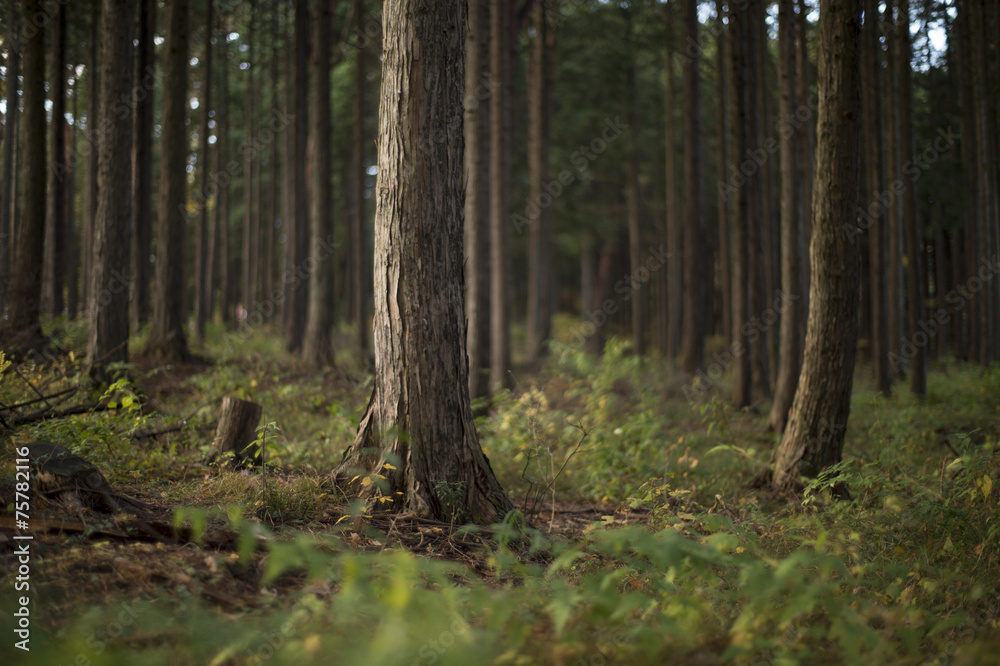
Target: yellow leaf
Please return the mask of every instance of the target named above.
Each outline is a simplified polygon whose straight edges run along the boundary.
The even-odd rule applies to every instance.
[[[258,385],[258,384],[257,380],[251,380],[250,384],[252,388],[253,387],[257,387]]]
[[[362,478],[361,483],[362,487],[366,487],[372,484],[372,479],[369,477],[366,477]]]
[[[315,653],[319,649],[321,642],[320,636],[316,634],[311,634],[304,639],[303,643],[303,647],[306,652],[311,655]]]
[[[979,484],[985,500],[989,500],[992,492],[992,488],[993,482],[990,476],[984,475],[982,479]]]
[[[384,463],[383,468],[389,470],[395,470],[398,469],[394,466],[388,463]]]

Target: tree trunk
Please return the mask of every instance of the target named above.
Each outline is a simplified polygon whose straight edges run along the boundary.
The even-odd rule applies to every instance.
[[[549,35],[546,23],[546,0],[536,0],[532,10],[535,30],[531,43],[529,74],[529,173],[530,191],[529,198],[538,214],[530,220],[527,323],[528,333],[528,360],[536,364],[545,352],[544,342],[550,337],[551,315],[552,244],[551,237],[551,205],[542,206],[543,186],[549,175],[549,97],[552,93],[549,89]]]
[[[749,223],[749,180],[740,172],[748,145],[748,97],[746,51],[749,11],[745,5],[730,6],[729,39],[732,67],[732,100],[731,104],[732,160],[726,193],[733,200],[732,241],[732,335],[729,351],[735,364],[733,406],[738,409],[750,406],[752,398],[751,354],[744,330],[749,322],[749,247],[747,230]]]
[[[150,267],[152,224],[153,144],[154,80],[155,66],[154,48],[156,7],[156,0],[142,0],[139,7],[139,30],[137,52],[138,88],[134,109],[135,114],[133,155],[134,165],[133,180],[132,227],[133,241],[131,251],[132,296],[131,301],[131,328],[136,330],[150,318]]]
[[[725,182],[727,166],[729,162],[729,129],[726,115],[728,111],[728,62],[726,52],[726,39],[723,25],[724,5],[723,0],[715,0],[717,37],[716,44],[717,88],[718,99],[716,124],[717,128],[717,146],[718,180],[720,184]],[[732,340],[732,260],[730,219],[730,200],[723,188],[718,188],[719,273],[721,293],[721,308],[722,334],[724,340]]]
[[[19,0],[10,0],[8,10],[8,22],[6,72],[6,116],[5,120],[2,177],[0,184],[0,286],[0,312],[8,303],[9,274],[13,261],[14,234],[13,227],[14,162],[18,140],[18,119],[19,115],[18,84],[20,73],[20,59],[18,33],[20,25]]]
[[[787,306],[781,314],[779,362],[774,399],[769,417],[769,427],[779,433],[784,430],[797,386],[802,359],[802,335],[800,303],[805,290],[799,248],[799,231],[802,225],[799,215],[799,181],[797,133],[791,129],[795,112],[795,36],[793,0],[779,0],[778,16],[779,28],[778,60],[780,93],[779,112],[782,129],[780,151],[781,177],[781,287],[784,302]]]
[[[490,11],[491,38],[490,43],[490,74],[494,87],[490,99],[490,269],[491,274],[490,315],[491,342],[490,365],[490,392],[511,387],[510,362],[510,333],[508,275],[509,253],[509,217],[508,212],[509,178],[510,74],[508,65],[509,33],[511,20],[509,3],[502,0],[491,0]]]
[[[327,0],[315,0],[312,18],[313,31],[312,77],[309,85],[312,90],[312,107],[309,114],[312,144],[310,170],[310,248],[311,270],[309,274],[309,294],[307,320],[303,349],[303,361],[311,367],[318,368],[329,365],[333,362],[331,336],[332,318],[330,296],[333,277],[331,208],[330,189],[330,63],[331,3]]]
[[[219,289],[219,303],[222,322],[225,327],[231,328],[234,322],[235,308],[235,288],[233,271],[231,269],[231,239],[229,207],[230,174],[226,171],[224,183],[219,183],[218,199],[215,209],[215,225],[218,237]],[[217,164],[226,166],[229,162],[229,130],[230,124],[228,112],[229,102],[229,73],[226,58],[221,58],[219,70],[219,91],[216,114],[217,156]],[[221,34],[229,34],[229,25],[227,20],[221,19]],[[223,40],[224,55],[228,56],[228,48]]]
[[[366,50],[360,43],[355,50],[354,95],[353,106],[352,169],[354,173],[353,181],[354,189],[353,195],[354,205],[351,223],[351,234],[352,250],[350,259],[352,268],[351,287],[352,319],[357,326],[357,342],[360,355],[365,358],[370,347],[369,340],[371,328],[371,320],[369,300],[369,284],[370,270],[364,193],[365,189],[366,170],[364,158],[365,130]],[[353,0],[352,11],[356,35],[364,34],[363,0]]]
[[[66,180],[67,184],[66,203],[66,228],[67,238],[66,243],[67,307],[67,316],[70,321],[75,321],[79,313],[79,295],[80,285],[78,236],[76,230],[76,207],[75,203],[76,187],[77,146],[76,144],[77,128],[75,124],[66,124],[66,149],[63,160],[67,167]],[[74,73],[72,94],[73,102],[71,111],[73,118],[78,118],[79,79]],[[3,289],[0,289],[0,309],[2,309]],[[2,278],[2,270],[0,270],[0,278]]]
[[[684,317],[682,346],[683,370],[693,373],[703,365],[704,357],[706,273],[705,268],[705,231],[700,209],[700,125],[699,74],[700,58],[698,49],[689,50],[683,65],[684,91],[684,143],[685,225],[684,248]],[[684,0],[682,4],[685,40],[686,44],[698,44],[697,0]]]
[[[819,99],[817,157],[810,258],[813,269],[804,360],[789,422],[774,458],[772,486],[783,490],[799,487],[801,477],[812,477],[840,460],[849,412],[857,339],[859,284],[859,244],[856,236],[848,233],[843,223],[856,215],[859,179],[860,129],[860,79],[859,54],[861,23],[861,0],[820,0]]]
[[[259,169],[257,150],[247,150],[245,155],[243,175],[244,217],[242,232],[241,273],[241,295],[242,319],[239,326],[249,326],[251,314],[256,314],[256,300],[258,280],[258,213],[256,202],[257,177]],[[246,62],[248,63],[247,74],[247,93],[245,99],[245,142],[253,141],[255,129],[254,118],[255,103],[254,48],[256,12],[256,2],[251,1],[247,38]]]
[[[921,328],[924,318],[924,248],[916,213],[916,185],[911,177],[902,178],[903,189],[902,200],[903,223],[906,239],[906,270],[908,338],[907,344],[902,350],[910,369],[910,389],[919,398],[926,397],[926,375],[927,335]],[[897,52],[896,62],[899,91],[899,144],[901,165],[913,165],[914,139],[912,117],[913,96],[911,86],[911,55],[909,25],[909,0],[899,0],[898,21],[895,45]]]
[[[212,45],[213,23],[213,2],[206,2],[206,12],[202,91],[199,102],[202,109],[201,126],[199,132],[198,166],[199,180],[198,214],[196,232],[194,295],[195,332],[197,340],[204,341],[206,321],[210,315],[208,307],[211,284],[210,262],[208,254],[209,244],[209,175],[211,168],[209,134],[210,136],[211,101]]]
[[[375,387],[356,439],[336,474],[344,481],[359,473],[365,476],[351,484],[363,493],[393,499],[392,507],[440,520],[486,524],[503,519],[513,508],[480,448],[472,416],[467,384],[462,298],[441,297],[441,285],[456,284],[463,293],[463,232],[462,105],[466,16],[465,3],[420,3],[415,0],[387,0],[384,6],[384,54],[379,125],[377,201],[375,227]],[[386,484],[370,483],[372,473],[384,475]],[[428,140],[440,135],[456,138],[444,143]]]
[[[22,171],[24,175],[23,201],[8,296],[8,317],[1,323],[0,336],[8,353],[18,353],[40,349],[45,343],[39,319],[40,314],[46,201],[46,122],[44,81],[45,77],[44,66],[45,34],[43,25],[37,25],[35,30],[26,32],[28,36],[23,43],[24,154]],[[24,0],[22,17],[33,17],[41,10],[38,0]]]
[[[802,187],[802,214],[804,226],[800,247],[802,255],[806,257],[811,237],[811,216],[816,137],[815,136],[815,123],[811,112],[801,131],[800,142],[801,157],[803,166]],[[797,88],[796,92],[799,108],[809,109],[809,70],[807,17],[808,9],[805,0],[798,0],[797,30],[796,79]],[[807,260],[804,265],[807,285],[806,301],[801,304],[802,309],[808,311],[808,287],[810,283],[811,268]]]
[[[893,0],[886,0],[887,87],[886,122],[887,150],[887,171],[890,188],[895,194],[889,200],[887,213],[888,251],[888,279],[887,283],[889,348],[888,353],[892,374],[896,377],[904,377],[905,367],[900,361],[902,351],[901,347],[904,329],[903,320],[904,315],[902,281],[903,270],[902,263],[903,249],[900,202],[894,190],[902,184],[901,163],[899,154],[899,109],[900,101],[899,70],[896,65],[897,51],[895,44],[898,34],[893,17]]]
[[[862,211],[863,227],[868,230],[871,319],[871,347],[872,365],[876,391],[883,395],[889,395],[891,388],[888,363],[888,347],[889,341],[886,285],[885,216],[878,199],[883,193],[882,128],[881,47],[879,41],[878,13],[876,0],[865,0],[863,38],[865,152],[865,167],[867,191],[866,200],[867,209]]]
[[[976,153],[977,158],[973,172],[977,176],[976,223],[978,244],[975,264],[971,268],[973,272],[990,259],[992,242],[995,226],[992,213],[991,143],[990,110],[989,106],[990,84],[987,67],[987,46],[984,33],[987,28],[984,2],[971,2],[968,27],[971,32],[972,66],[973,80],[972,93],[974,113]],[[996,312],[993,300],[993,280],[986,280],[975,297],[979,311],[979,362],[987,366],[996,359]]]
[[[295,111],[292,164],[293,194],[293,218],[290,222],[291,226],[290,241],[293,245],[288,270],[294,275],[305,266],[309,252],[309,225],[307,191],[307,160],[308,114],[307,110],[308,88],[308,39],[309,23],[308,0],[295,0],[294,107]],[[308,281],[296,277],[290,284],[290,293],[287,302],[288,314],[286,332],[286,343],[289,352],[297,352],[301,349],[305,331],[308,289]]]
[[[249,465],[258,466],[263,462],[261,447],[252,447],[253,442],[257,439],[256,431],[262,414],[262,408],[260,404],[231,397],[224,397],[222,404],[214,441],[206,460],[210,465],[223,455],[231,454],[234,467],[241,468]]]
[[[683,241],[684,227],[681,223],[676,194],[677,181],[676,168],[676,118],[674,93],[675,65],[673,0],[669,0],[665,5],[667,32],[667,51],[665,97],[665,108],[666,198],[666,216],[667,252],[669,260],[667,305],[669,312],[666,355],[671,362],[675,361],[680,354],[683,318]]]
[[[94,237],[97,222],[96,218],[98,203],[98,157],[101,137],[100,126],[100,62],[99,58],[101,39],[100,24],[101,0],[93,0],[93,11],[90,29],[90,40],[88,58],[89,95],[87,115],[87,127],[88,161],[85,177],[82,247],[83,265],[84,309],[88,317],[92,303],[92,296],[90,291],[94,252]]]
[[[90,310],[87,364],[91,377],[102,383],[108,383],[114,378],[107,369],[110,364],[128,362],[129,314],[129,286],[126,278],[130,262],[132,210],[131,163],[132,116],[116,112],[115,104],[131,95],[134,72],[133,30],[136,4],[127,0],[103,0],[102,25],[101,117],[111,122],[104,132],[100,146],[98,181],[98,212],[94,240],[93,269],[91,283],[92,304]]]
[[[625,167],[625,187],[627,215],[629,274],[632,278],[629,302],[631,310],[632,345],[634,354],[641,356],[645,355],[646,303],[646,296],[643,290],[643,283],[639,281],[641,270],[649,271],[643,265],[642,247],[643,235],[640,212],[640,187],[639,183],[640,171],[638,138],[639,124],[636,57],[639,55],[633,50],[626,74],[628,102],[628,121],[630,131],[628,135],[628,155]],[[627,13],[628,31],[626,39],[630,42],[633,38],[632,28],[634,5],[630,5]]]
[[[49,170],[49,203],[46,220],[43,281],[43,311],[52,318],[63,313],[66,256],[66,213],[68,165],[65,161],[66,115],[66,4],[56,4],[53,24],[50,86],[52,106],[52,124],[51,166]]]
[[[167,26],[164,62],[162,131],[159,203],[157,235],[156,286],[153,314],[146,351],[160,363],[184,362],[189,356],[184,326],[183,295],[185,286],[184,261],[186,165],[188,136],[185,125],[189,60],[188,0],[175,0],[167,5]]]

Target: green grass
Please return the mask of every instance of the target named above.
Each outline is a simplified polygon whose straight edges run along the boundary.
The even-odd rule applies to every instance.
[[[192,505],[182,519],[242,532],[244,546],[235,554],[189,547],[171,550],[84,542],[38,548],[32,561],[35,599],[31,663],[392,664],[699,664],[986,663],[1000,646],[1000,521],[997,443],[1000,430],[1000,372],[950,361],[933,364],[925,403],[916,402],[902,385],[891,398],[875,398],[864,367],[859,367],[842,463],[791,501],[750,490],[747,484],[767,462],[778,437],[766,431],[766,403],[755,414],[728,406],[725,379],[689,403],[683,391],[690,378],[670,370],[658,360],[632,357],[626,343],[612,339],[600,361],[569,349],[553,356],[478,422],[483,447],[510,495],[540,530],[547,528],[551,506],[573,502],[600,508],[592,523],[578,531],[522,531],[515,522],[457,534],[426,525],[410,541],[349,505],[327,476],[351,441],[371,386],[365,364],[342,351],[341,373],[317,375],[299,367],[265,329],[239,343],[212,328],[201,352],[217,364],[183,372],[133,368],[138,385],[156,386],[157,413],[145,416],[135,407],[39,424],[17,432],[14,443],[42,439],[62,443],[100,465],[112,483],[142,490],[165,505]],[[209,470],[199,465],[211,441],[210,425],[225,394],[256,400],[264,406],[263,421],[279,428],[268,435],[269,475]],[[58,387],[77,380],[79,356],[54,366],[22,366],[19,372],[34,383]],[[8,370],[0,386],[3,403],[26,399],[28,388]],[[181,421],[187,428],[139,445],[130,435]],[[835,502],[822,490],[836,481],[847,485],[852,499]],[[146,563],[147,575],[125,581],[121,561]],[[236,607],[221,605],[203,592],[223,587],[237,600]],[[11,573],[3,574],[0,608],[13,608]],[[137,386],[123,382],[110,397],[123,405]],[[249,548],[258,534],[270,535],[264,553]],[[0,657],[9,664],[12,646],[6,639]],[[65,333],[69,351],[79,334]]]

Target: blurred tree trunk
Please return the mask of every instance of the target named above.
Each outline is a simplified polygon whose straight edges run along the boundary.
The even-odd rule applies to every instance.
[[[898,31],[893,15],[893,0],[886,0],[885,17],[886,30],[887,78],[886,130],[887,144],[887,171],[890,188],[894,193],[887,206],[888,256],[888,279],[887,283],[889,352],[891,371],[895,377],[904,377],[906,367],[900,362],[904,327],[903,282],[903,228],[900,222],[902,210],[895,188],[902,184],[902,178],[899,145],[899,107],[900,101],[899,68],[895,65],[898,55],[895,43],[898,39]]]
[[[766,159],[761,90],[766,84],[760,50],[764,36],[763,3],[751,2],[749,8],[745,56],[747,103],[748,144],[746,152],[741,155],[743,169],[752,173],[746,178],[749,186],[747,236],[749,248],[749,276],[751,327],[752,333],[747,337],[752,353],[752,368],[754,380],[761,393],[770,395],[770,366],[767,333],[773,326],[760,327],[771,298],[767,292],[767,279],[769,259],[766,255],[765,237],[769,232],[769,223],[764,214],[767,193],[764,188],[765,183]]]
[[[857,342],[859,283],[859,243],[857,237],[845,232],[844,221],[855,217],[858,200],[861,110],[859,53],[861,25],[861,0],[820,0],[819,107],[816,177],[810,254],[813,270],[804,360],[790,419],[775,456],[771,486],[782,491],[800,487],[800,477],[812,477],[840,460],[849,413]]]
[[[86,121],[87,143],[88,147],[84,189],[83,229],[82,234],[83,243],[81,248],[84,297],[84,311],[88,318],[92,303],[90,290],[93,261],[94,238],[98,200],[98,157],[101,136],[99,95],[100,85],[100,63],[99,59],[101,40],[100,24],[101,0],[93,0],[87,70],[88,80],[88,105]]]
[[[776,193],[773,184],[780,179],[775,177],[775,168],[771,157],[774,125],[769,80],[770,59],[768,26],[766,20],[768,3],[759,3],[755,19],[757,40],[756,45],[756,67],[758,74],[758,89],[756,97],[758,106],[758,146],[765,149],[765,155],[759,169],[761,200],[761,222],[759,226],[759,240],[761,263],[760,295],[759,304],[755,310],[762,315],[769,310],[780,319],[780,315],[771,306],[780,285],[780,190]],[[776,320],[773,324],[765,326],[762,347],[766,352],[766,379],[761,383],[767,394],[772,394],[777,380],[778,358],[778,334],[780,323]],[[777,207],[771,204],[776,197],[779,203]]]
[[[56,6],[53,20],[51,72],[49,83],[52,106],[52,123],[51,164],[49,170],[49,204],[47,208],[43,276],[43,311],[50,317],[61,315],[64,309],[64,299],[67,227],[66,212],[68,166],[65,161],[66,115],[66,5],[59,2]]]
[[[465,159],[466,169],[465,232],[467,345],[469,364],[469,391],[473,401],[489,395],[490,317],[490,234],[489,230],[490,200],[489,142],[488,101],[495,90],[489,68],[490,62],[489,0],[472,0],[468,7],[468,30],[466,40],[466,86],[464,103],[465,123]]]
[[[129,287],[127,277],[130,261],[132,212],[132,115],[116,113],[116,105],[131,95],[134,77],[134,62],[133,29],[135,22],[136,3],[126,0],[103,0],[102,21],[101,117],[109,119],[111,123],[104,132],[100,146],[98,181],[98,212],[94,238],[93,271],[88,277],[91,281],[92,305],[90,309],[87,360],[88,371],[92,378],[102,383],[110,383],[114,374],[107,369],[110,364],[128,362],[129,314]]]
[[[800,145],[803,174],[802,179],[802,218],[804,222],[804,232],[800,244],[801,256],[807,256],[811,235],[811,217],[815,148],[816,143],[814,111],[810,111],[801,131]],[[798,0],[797,28],[796,79],[796,92],[798,107],[802,109],[811,109],[809,102],[809,70],[807,17],[808,9],[805,0]],[[804,310],[808,311],[808,288],[811,268],[808,261],[804,262],[807,291],[805,299],[801,306]]]
[[[536,364],[545,352],[545,341],[550,337],[552,296],[551,291],[552,265],[551,204],[542,207],[543,185],[549,179],[550,104],[551,86],[549,61],[551,57],[549,29],[546,24],[546,0],[534,0],[532,13],[535,30],[530,46],[529,83],[529,136],[528,143],[530,199],[537,209],[537,216],[530,220],[527,317],[529,362]],[[630,204],[630,225],[632,217]]]
[[[781,314],[779,362],[774,399],[769,417],[769,427],[778,433],[783,432],[797,387],[802,358],[803,330],[800,305],[805,288],[799,249],[801,224],[799,201],[800,191],[800,173],[797,156],[797,133],[792,129],[795,110],[795,33],[793,0],[779,0],[778,11],[779,35],[778,39],[779,99],[779,115],[782,129],[780,151],[781,191],[781,290],[784,296],[782,302],[788,305]]]
[[[959,61],[957,69],[960,83],[960,96],[962,111],[960,122],[962,159],[965,172],[970,175],[967,179],[967,199],[972,202],[978,201],[978,178],[971,176],[976,173],[978,161],[978,147],[975,140],[976,128],[975,100],[973,92],[972,53],[969,3],[960,3],[958,7],[958,15],[956,21],[959,36],[957,46]],[[966,208],[963,230],[965,245],[964,256],[965,260],[960,270],[959,285],[975,275],[980,254],[979,238],[977,225],[978,213],[974,203]],[[980,303],[976,294],[968,294],[968,314],[966,323],[967,337],[966,352],[962,360],[979,360],[981,321]]]
[[[76,228],[76,206],[75,202],[76,186],[76,163],[78,154],[76,141],[77,127],[75,123],[65,125],[66,135],[64,161],[67,167],[66,180],[67,185],[66,200],[66,234],[67,315],[70,321],[76,320],[79,313],[79,294],[81,277],[79,273],[79,243]],[[74,71],[72,94],[73,102],[71,112],[74,119],[78,118],[79,78]],[[0,287],[0,309],[2,309],[3,289]],[[0,270],[0,279],[2,279],[2,270]]]
[[[992,201],[994,194],[992,187],[991,122],[992,115],[989,104],[990,88],[987,59],[988,48],[985,37],[987,27],[987,16],[983,2],[970,2],[969,27],[971,34],[970,45],[972,53],[972,94],[975,126],[976,160],[973,173],[977,179],[976,218],[977,251],[975,264],[969,268],[974,273],[991,258],[996,222],[993,213]],[[984,280],[980,291],[975,297],[980,313],[979,351],[978,360],[985,366],[996,360],[996,310],[993,295],[993,280]],[[917,387],[911,386],[915,393]]]
[[[8,10],[8,31],[6,39],[8,45],[6,65],[6,115],[4,129],[4,138],[2,176],[0,183],[0,313],[7,304],[9,284],[9,274],[13,261],[13,250],[15,242],[13,218],[14,206],[14,164],[18,140],[19,118],[18,82],[20,74],[20,59],[18,33],[20,21],[18,0],[10,0]]]
[[[881,83],[881,46],[879,40],[877,0],[864,0],[864,19],[862,53],[864,72],[863,82],[864,104],[866,194],[866,207],[863,218],[868,235],[871,315],[871,347],[872,365],[876,391],[887,396],[891,390],[888,363],[888,324],[886,282],[886,256],[884,244],[884,211],[878,202],[883,190],[882,133],[882,96],[884,92]]]
[[[510,337],[508,267],[510,259],[509,244],[509,170],[510,106],[509,35],[511,20],[511,9],[509,3],[502,0],[490,0],[490,74],[493,86],[490,102],[490,265],[491,276],[490,315],[491,342],[490,365],[490,392],[511,387],[510,362]]]
[[[726,116],[729,104],[728,85],[729,71],[726,49],[726,37],[723,23],[724,9],[723,0],[715,0],[717,37],[716,44],[717,92],[718,98],[716,119],[717,135],[717,181],[724,184],[729,161],[729,129]],[[719,188],[718,205],[719,261],[719,272],[721,292],[721,315],[723,340],[732,340],[732,262],[730,216],[730,197],[723,188]]]
[[[924,245],[916,214],[916,184],[908,174],[904,174],[902,200],[903,223],[906,239],[906,271],[908,338],[909,347],[902,350],[907,359],[910,370],[910,389],[918,397],[926,397],[926,360],[928,339],[921,327],[924,319]],[[914,138],[912,118],[911,57],[909,18],[909,0],[899,0],[895,43],[899,101],[898,138],[900,164],[913,166]]]
[[[683,316],[683,266],[684,228],[681,224],[676,195],[677,182],[676,167],[676,103],[674,93],[675,71],[675,51],[674,0],[669,0],[665,5],[667,37],[665,105],[666,201],[666,244],[669,264],[668,269],[667,307],[669,312],[666,352],[666,357],[672,362],[676,361],[680,353]]]
[[[213,15],[213,1],[205,2],[206,8],[205,35],[202,83],[203,87],[199,101],[202,112],[201,124],[199,132],[198,166],[199,178],[198,214],[196,226],[194,293],[195,334],[197,340],[204,341],[206,322],[210,315],[209,306],[211,282],[209,251],[209,177],[211,170],[210,147],[209,139],[212,108],[211,90]]]
[[[312,92],[312,106],[309,113],[311,146],[310,175],[310,251],[309,295],[306,328],[303,348],[303,359],[310,367],[319,368],[330,365],[333,361],[331,338],[332,315],[330,299],[333,277],[331,206],[330,191],[331,183],[330,116],[330,62],[331,0],[314,0],[314,10],[312,14],[313,41],[310,88]]]
[[[385,488],[357,483],[362,495],[386,497],[392,508],[443,521],[486,524],[502,520],[513,508],[479,446],[467,388],[463,309],[461,299],[441,299],[441,285],[463,284],[463,227],[462,108],[466,3],[418,3],[414,0],[387,0],[383,8],[386,28],[380,110],[377,199],[375,229],[375,387],[355,441],[336,474],[345,481],[356,474],[378,473],[386,478]],[[413,80],[422,81],[438,94],[425,96],[421,89],[407,84]],[[457,137],[456,141],[426,141],[435,136]]]
[[[45,343],[40,324],[40,319],[46,200],[46,122],[44,81],[45,34],[43,25],[36,25],[36,30],[25,30],[27,36],[23,43],[24,69],[23,73],[24,137],[23,166],[19,166],[24,176],[23,200],[8,295],[8,317],[1,323],[0,336],[8,353],[18,353],[40,349]],[[41,10],[39,0],[25,0],[22,7],[22,17],[33,17]]]
[[[189,4],[187,0],[175,0],[167,5],[163,87],[163,103],[158,222],[156,244],[157,255],[155,265],[156,280],[152,319],[147,346],[148,354],[162,364],[184,362],[189,356],[183,318],[183,297],[185,285],[184,262],[186,171],[188,141],[185,120],[188,97],[189,40],[188,21]]]
[[[241,301],[243,321],[239,322],[241,327],[250,325],[250,317],[255,314],[258,279],[259,235],[257,201],[257,177],[259,169],[258,150],[246,150],[243,173],[244,219],[242,232],[241,271]],[[254,142],[255,83],[254,68],[256,64],[254,54],[256,11],[256,2],[252,0],[250,4],[250,13],[247,34],[247,42],[246,61],[249,65],[247,69],[247,93],[245,99],[245,141]]]
[[[638,99],[636,63],[637,53],[633,48],[626,74],[626,88],[629,132],[627,142],[628,153],[625,168],[625,188],[628,236],[628,270],[632,280],[628,300],[631,311],[632,345],[634,354],[645,356],[646,298],[642,283],[638,280],[640,271],[643,267],[642,245],[643,235],[640,210],[639,159],[639,149],[637,135],[639,128]],[[628,31],[625,38],[627,42],[634,41],[633,24],[634,5],[630,4],[626,12]]]
[[[745,5],[730,6],[729,35],[730,54],[732,65],[732,91],[731,112],[732,150],[728,193],[733,197],[732,240],[732,334],[729,351],[735,364],[733,405],[738,409],[750,406],[752,398],[751,351],[743,331],[749,320],[749,247],[747,230],[749,223],[749,180],[741,177],[741,168],[748,145],[748,118],[749,96],[746,58],[749,11]]]
[[[131,311],[131,329],[136,330],[150,318],[150,266],[152,225],[153,137],[155,41],[156,0],[141,0],[138,10],[139,20],[137,54],[137,92],[134,108],[133,182],[131,270],[132,286]]]
[[[685,371],[693,372],[702,367],[704,360],[705,315],[706,307],[705,232],[700,203],[701,150],[700,141],[700,83],[699,79],[700,51],[696,49],[689,49],[683,65],[684,93],[684,175],[685,197],[684,274],[684,321],[682,335],[682,366]],[[697,0],[683,0],[682,6],[685,44],[698,44]]]
[[[358,349],[362,358],[367,356],[371,326],[368,288],[370,269],[368,257],[364,192],[366,175],[364,157],[365,133],[365,102],[364,97],[366,89],[366,45],[359,43],[355,49],[352,150],[353,192],[353,207],[350,230],[351,244],[350,260],[351,268],[351,320],[356,324]],[[363,0],[353,0],[352,7],[355,35],[363,35],[364,25]]]
[[[232,237],[230,227],[229,194],[232,176],[227,169],[220,169],[218,188],[218,198],[215,208],[215,225],[218,238],[219,288],[219,306],[223,325],[227,328],[233,328],[235,312],[235,278],[231,262]],[[217,165],[229,165],[229,160],[229,86],[228,47],[223,39],[223,56],[220,60],[216,117],[217,155]],[[229,30],[228,18],[220,16],[221,34],[228,34]]]
[[[307,302],[309,282],[297,276],[299,271],[304,269],[309,253],[309,224],[307,190],[307,162],[308,114],[307,110],[308,90],[309,17],[308,0],[295,0],[294,51],[294,137],[292,155],[293,218],[290,222],[290,241],[293,245],[288,270],[295,276],[290,283],[290,293],[286,303],[288,314],[286,330],[286,344],[289,351],[294,353],[300,351],[305,333]]]

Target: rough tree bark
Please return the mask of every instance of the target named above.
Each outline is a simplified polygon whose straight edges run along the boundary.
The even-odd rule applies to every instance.
[[[156,281],[153,314],[146,352],[159,362],[168,363],[182,362],[189,357],[183,317],[185,212],[186,188],[186,154],[188,138],[185,126],[189,65],[188,0],[175,0],[167,5],[167,27],[164,62],[162,134],[157,242]]]
[[[87,363],[90,376],[103,384],[113,379],[106,370],[110,363],[128,361],[129,313],[129,288],[120,276],[127,275],[130,262],[132,210],[131,161],[132,116],[115,112],[115,104],[131,95],[133,79],[133,27],[135,20],[135,3],[128,0],[103,0],[102,27],[101,116],[111,121],[100,145],[98,180],[98,212],[94,238],[93,269],[90,276],[92,297],[89,319]]]
[[[775,453],[771,486],[783,490],[799,487],[801,477],[812,477],[840,460],[848,418],[856,352],[860,274],[858,238],[847,225],[857,214],[860,144],[860,78],[859,55],[861,23],[861,0],[820,0],[820,15],[818,136],[810,258],[813,269],[804,360],[788,426]]]
[[[379,494],[393,500],[392,506],[442,521],[486,523],[500,520],[514,508],[481,451],[473,421],[468,390],[462,298],[442,297],[440,285],[463,285],[463,94],[466,3],[424,3],[417,0],[387,0],[383,9],[384,54],[380,104],[375,239],[375,387],[355,441],[336,474],[345,481],[359,473],[365,476],[351,484],[365,494]],[[386,484],[364,482],[372,472],[386,476]],[[453,137],[453,142],[430,141],[437,136]],[[385,464],[388,456],[394,461],[392,469]]]
[[[5,351],[11,354],[40,349],[45,343],[40,324],[40,316],[46,200],[46,122],[44,80],[45,25],[37,25],[34,30],[26,30],[23,45],[24,150],[21,170],[24,178],[20,223],[16,239],[16,247],[8,293],[8,316],[0,325],[0,337],[4,342]],[[22,9],[23,17],[33,17],[41,10],[39,0],[25,0]]]
[[[769,418],[769,428],[783,433],[797,386],[802,357],[801,297],[805,289],[799,249],[799,232],[801,225],[799,214],[799,177],[796,132],[791,129],[795,112],[795,33],[793,0],[779,0],[779,52],[778,56],[780,93],[779,102],[779,115],[782,129],[780,151],[781,177],[781,287],[786,305],[780,321],[780,347],[775,395]]]

